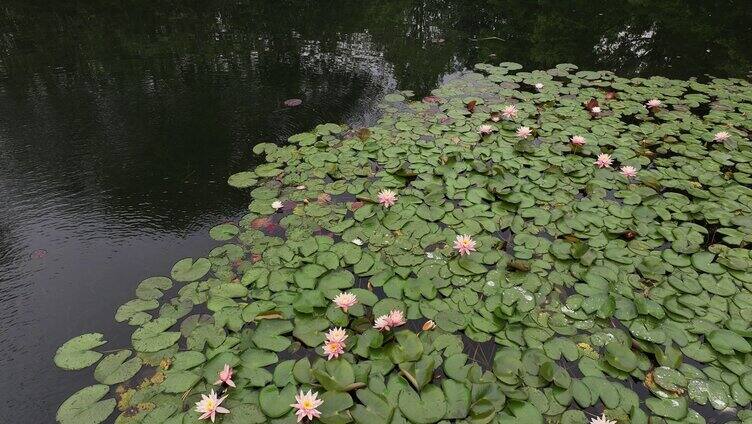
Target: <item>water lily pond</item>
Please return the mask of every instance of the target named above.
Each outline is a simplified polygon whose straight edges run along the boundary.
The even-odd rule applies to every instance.
[[[626,79],[607,71],[588,71],[566,63],[548,70],[530,71],[506,61],[496,66],[481,64],[446,81],[423,99],[406,90],[386,95],[377,124],[363,129],[328,123],[291,137],[285,145],[258,143],[253,150],[263,163],[228,177],[228,184],[248,194],[248,213],[237,222],[220,223],[209,231],[217,246],[202,257],[181,259],[170,269],[137,284],[133,299],[117,309],[114,320],[132,325],[131,347],[109,351],[106,335],[88,332],[60,346],[53,361],[65,370],[89,369],[96,383],[73,393],[59,408],[56,419],[63,424],[132,423],[195,424],[200,418],[225,424],[319,422],[327,424],[362,423],[659,423],[752,422],[752,257],[748,248],[752,238],[752,85],[743,79],[677,80],[658,77]]]

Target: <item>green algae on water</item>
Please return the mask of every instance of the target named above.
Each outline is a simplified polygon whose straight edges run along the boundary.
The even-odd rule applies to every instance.
[[[320,393],[322,423],[584,423],[601,413],[620,423],[703,423],[713,413],[730,422],[752,422],[752,258],[748,248],[752,239],[752,85],[740,79],[672,80],[661,77],[625,79],[608,72],[579,71],[567,63],[546,71],[525,72],[517,64],[481,65],[450,80],[418,102],[406,91],[385,96],[382,117],[374,127],[357,129],[329,123],[290,137],[288,145],[258,144],[252,149],[267,162],[229,177],[228,183],[250,193],[249,213],[238,222],[218,225],[209,234],[222,243],[205,257],[178,260],[168,276],[151,277],[138,284],[136,298],[118,309],[116,319],[134,326],[131,347],[106,355],[95,351],[105,342],[100,334],[85,334],[62,345],[54,359],[64,369],[82,369],[99,362],[93,374],[99,383],[82,389],[62,404],[56,417],[60,423],[97,424],[118,409],[116,423],[197,423],[193,404],[212,389],[221,390],[230,413],[216,418],[221,423],[294,423],[294,394],[311,389]],[[347,328],[346,354],[328,361],[320,348],[328,328]],[[384,333],[373,329],[374,318],[396,309],[406,312],[409,324]],[[344,314],[331,300],[344,291],[355,294],[360,302]],[[460,256],[451,247],[457,235],[471,235],[476,251]],[[213,385],[225,363],[234,368],[236,389]],[[397,192],[397,203],[388,209],[377,203],[378,192],[387,189]],[[596,167],[598,155],[608,155],[610,166]]]

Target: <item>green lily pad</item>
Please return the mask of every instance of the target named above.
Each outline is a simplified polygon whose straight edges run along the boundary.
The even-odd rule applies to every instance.
[[[222,241],[229,240],[236,236],[239,232],[239,228],[232,224],[220,224],[210,229],[209,235],[215,240]]]
[[[707,338],[712,347],[720,353],[730,355],[736,351],[744,353],[748,353],[752,352],[752,345],[741,336],[738,334],[729,330],[721,329],[710,332],[707,336]]]
[[[686,398],[680,398],[663,399],[653,398],[647,398],[646,403],[647,407],[655,414],[662,417],[676,420],[680,420],[687,416],[688,410],[688,406]]]
[[[360,403],[356,404],[350,411],[350,413],[355,422],[359,424],[386,424],[391,422],[392,416],[395,408],[390,404],[386,398],[368,389],[362,389],[355,392]]]
[[[623,345],[617,342],[613,342],[606,345],[606,351],[604,356],[610,365],[622,371],[630,372],[636,368],[638,364],[636,355],[632,352],[630,348]]]
[[[427,424],[439,422],[444,416],[446,412],[446,399],[443,392],[439,387],[432,385],[428,385],[419,394],[411,389],[405,389],[400,393],[399,400],[399,409],[410,422],[422,424]]]
[[[258,180],[254,177],[256,177],[255,173],[245,171],[234,174],[229,177],[227,182],[231,186],[238,188],[245,188],[250,187],[256,184]]]
[[[175,280],[181,282],[191,282],[199,279],[206,275],[212,265],[207,258],[199,258],[194,262],[193,258],[184,258],[177,262],[173,267],[171,273],[171,277]]]
[[[286,349],[292,342],[286,337],[281,335],[287,333],[293,330],[293,325],[289,321],[283,320],[264,320],[259,323],[252,335],[252,340],[254,344],[276,352],[280,352]]]
[[[181,393],[185,392],[195,385],[202,377],[190,371],[176,371],[166,373],[165,380],[161,385],[161,388],[167,393]]]
[[[122,322],[126,320],[132,319],[142,312],[155,309],[159,307],[159,302],[153,299],[149,300],[139,299],[134,299],[119,307],[114,318],[118,322]]]
[[[130,379],[141,369],[142,363],[140,358],[136,357],[128,359],[132,352],[129,350],[124,350],[107,356],[103,358],[97,366],[94,372],[94,376],[96,380],[103,384],[112,385],[120,383]]]
[[[340,391],[346,391],[349,386],[354,383],[355,379],[354,369],[350,363],[344,360],[340,359],[333,361],[328,361],[325,365],[324,369],[313,369],[312,374],[316,379],[326,390],[335,392]]]
[[[223,424],[262,424],[267,422],[267,419],[258,405],[248,404],[242,404],[232,408],[231,413],[225,416],[222,421]]]
[[[109,391],[109,387],[105,385],[93,385],[80,390],[63,402],[57,411],[56,416],[57,421],[63,424],[98,424],[105,421],[115,408],[116,404],[115,399],[109,399],[101,400]]]
[[[283,416],[292,409],[290,405],[295,403],[296,388],[292,385],[287,385],[280,391],[274,384],[263,388],[259,393],[259,405],[263,413],[270,418],[278,418]]]
[[[160,351],[169,347],[176,343],[179,339],[181,334],[178,332],[165,331],[176,323],[175,319],[165,318],[158,318],[147,323],[133,333],[132,338],[133,347],[136,351],[148,353]]]
[[[145,300],[153,300],[158,299],[163,296],[163,291],[170,289],[172,286],[172,281],[166,277],[150,277],[140,282],[136,289],[136,294],[138,298]]]
[[[325,392],[320,397],[323,402],[319,409],[321,413],[320,421],[325,424],[336,424],[347,423],[351,421],[347,410],[353,406],[353,400],[349,394],[340,392]]]
[[[106,343],[103,339],[103,335],[99,333],[88,333],[72,338],[57,349],[54,359],[55,364],[60,368],[68,370],[77,370],[85,368],[98,361],[103,354],[90,350]]]

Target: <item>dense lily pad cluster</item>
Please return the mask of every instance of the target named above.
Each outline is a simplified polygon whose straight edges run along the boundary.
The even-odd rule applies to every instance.
[[[621,423],[701,423],[715,410],[727,420],[752,423],[752,258],[747,248],[752,240],[752,85],[742,80],[679,81],[662,78],[625,79],[608,72],[579,71],[571,64],[544,71],[522,72],[519,65],[505,62],[498,66],[481,65],[445,83],[421,101],[407,101],[410,91],[387,95],[378,125],[357,130],[329,123],[290,138],[287,145],[258,144],[254,149],[267,163],[229,177],[230,185],[250,190],[249,213],[238,222],[218,225],[209,234],[223,243],[204,258],[179,260],[168,277],[146,278],[136,289],[137,298],[119,308],[115,318],[133,325],[132,348],[104,356],[94,350],[105,342],[100,334],[85,334],[63,345],[54,359],[64,369],[80,369],[98,362],[93,376],[101,383],[82,389],[61,405],[57,418],[62,423],[96,424],[118,409],[117,423],[195,423],[201,413],[192,410],[201,397],[216,389],[229,413],[216,415],[222,423],[294,423],[296,394],[318,392],[322,423],[584,423],[598,416]],[[409,324],[394,328],[383,325],[394,311],[404,312]],[[336,333],[337,354],[321,349]],[[231,366],[233,388],[221,380]]]

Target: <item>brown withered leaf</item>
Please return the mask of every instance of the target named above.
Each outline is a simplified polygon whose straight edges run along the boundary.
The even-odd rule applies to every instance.
[[[371,135],[371,131],[367,128],[361,128],[356,131],[356,133],[357,137],[361,140],[365,140],[369,138]]]

